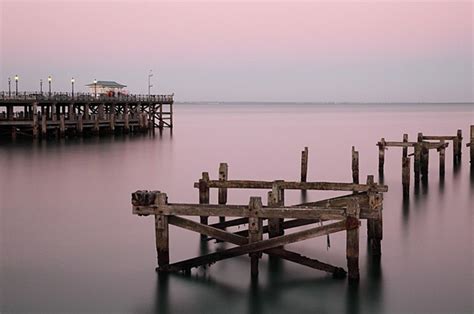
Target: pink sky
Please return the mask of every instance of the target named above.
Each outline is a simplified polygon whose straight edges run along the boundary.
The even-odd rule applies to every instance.
[[[285,2],[228,2],[224,3],[208,2],[95,2],[7,1],[2,3],[1,68],[2,89],[5,89],[7,75],[21,74],[25,88],[35,89],[39,78],[54,72],[58,88],[66,88],[71,75],[84,84],[95,79],[114,79],[124,82],[132,91],[144,91],[146,87],[145,78],[150,68],[156,72],[157,85],[164,91],[174,91],[184,100],[261,100],[279,98],[300,100],[409,101],[427,101],[472,100],[473,3],[340,2],[295,3]],[[247,97],[236,97],[246,91]],[[381,78],[386,84],[380,85]]]

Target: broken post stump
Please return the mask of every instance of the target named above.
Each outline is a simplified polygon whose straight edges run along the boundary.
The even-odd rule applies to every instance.
[[[305,147],[303,151],[301,153],[301,182],[306,182],[307,180],[308,161],[308,147]]]
[[[359,280],[359,229],[359,216],[360,210],[359,205],[356,199],[353,199],[348,201],[347,207],[346,230],[346,253],[348,272],[348,277],[349,281],[355,282]]]
[[[226,181],[228,177],[228,167],[227,163],[220,163],[219,168],[219,180],[222,181]],[[219,188],[218,191],[218,204],[223,205],[227,204],[227,188]],[[218,218],[220,222],[225,222],[225,217],[222,216]]]

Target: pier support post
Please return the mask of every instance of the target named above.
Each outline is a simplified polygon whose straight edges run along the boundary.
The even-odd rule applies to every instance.
[[[439,173],[441,177],[444,177],[445,173],[445,142],[446,141],[442,140],[439,142],[443,145],[442,146],[438,148],[439,154]]]
[[[377,193],[372,191],[372,189],[369,189],[368,193],[369,209],[370,212],[378,212],[378,218],[373,218],[367,219],[367,228],[368,238],[371,250],[371,255],[376,256],[381,256],[381,241],[383,237],[383,225],[382,210],[376,208],[376,197]],[[373,175],[368,175],[367,178],[366,185],[372,186],[375,184]]]
[[[249,243],[259,242],[263,239],[262,220],[261,218],[258,218],[258,214],[262,207],[261,197],[251,197],[249,204]],[[258,261],[262,253],[250,253],[251,265],[251,276],[254,277],[258,276]]]
[[[51,117],[52,121],[57,121],[57,110],[56,103],[53,102],[51,106]]]
[[[32,104],[33,110],[33,115],[32,128],[32,132],[33,138],[37,138],[38,136],[38,115],[37,108],[37,104],[36,102]]]
[[[202,177],[199,181],[199,204],[209,204],[209,193],[210,191],[208,181],[209,183],[209,176],[208,172],[202,172]],[[203,224],[208,224],[208,216],[200,216],[200,223]],[[201,239],[206,240],[207,236],[203,234],[201,234]]]
[[[415,144],[414,151],[414,177],[415,185],[417,185],[419,181],[420,177],[421,161],[421,157],[422,137],[422,133],[418,133],[417,143]]]
[[[308,147],[305,147],[303,151],[301,153],[301,182],[306,182],[307,180],[308,161]]]
[[[406,146],[404,146],[402,150],[402,158],[404,157],[408,157],[408,147]],[[403,134],[403,142],[406,143],[408,142],[408,134]]]
[[[406,156],[405,158],[405,155],[402,159],[402,181],[403,191],[403,195],[404,199],[409,197],[410,183],[410,158]]]
[[[270,201],[269,206],[279,206],[284,207],[284,189],[281,189],[279,183],[284,182],[281,180],[277,180],[273,182],[271,194],[268,194],[269,200]],[[271,238],[284,235],[284,229],[283,225],[284,219],[280,218],[268,218],[269,233],[269,237]]]
[[[46,138],[47,136],[47,115],[46,113],[42,115],[41,120],[42,118],[41,124],[41,128],[42,138]]]
[[[384,167],[385,151],[385,140],[383,137],[379,143],[378,142],[379,150],[379,163],[378,167],[379,171],[379,174],[383,175],[384,171]]]
[[[98,105],[98,116],[99,120],[103,120],[104,118],[105,111],[104,106],[104,104],[102,103]]]
[[[84,115],[83,119],[87,121],[88,120],[90,119],[90,110],[89,108],[90,104],[88,103],[87,102],[84,106],[84,111],[83,115]]]
[[[462,152],[462,131],[463,130],[459,129],[457,131],[456,139],[454,144],[456,144],[457,143],[456,153],[456,157],[455,157],[457,161],[459,161],[461,160]],[[452,146],[456,146],[456,145],[455,145]]]
[[[356,147],[352,146],[352,175],[353,183],[358,184],[359,184],[359,152],[355,150],[355,148]]]
[[[219,180],[222,181],[227,181],[228,175],[228,164],[226,163],[220,163],[219,168]],[[227,188],[219,188],[218,191],[218,204],[223,205],[227,204]],[[219,217],[219,222],[225,222],[225,218],[226,217],[223,216]]]
[[[115,131],[115,114],[113,113],[110,114],[110,119],[109,123],[110,133],[114,133]]]
[[[65,135],[66,128],[65,125],[65,118],[64,114],[61,114],[60,117],[60,127],[59,129],[60,133],[60,137],[64,137]]]
[[[346,227],[346,252],[348,272],[348,278],[350,282],[355,282],[359,281],[359,217],[359,213],[360,211],[358,201],[355,199],[353,199],[348,202],[347,210]]]
[[[471,168],[474,168],[474,125],[471,125],[470,128],[470,140],[469,144],[470,148],[470,158]]]
[[[98,135],[100,131],[99,130],[99,118],[98,114],[94,114],[93,116],[94,122],[92,130],[95,135]]]
[[[74,106],[73,104],[69,104],[68,109],[68,119],[69,121],[73,121],[75,118],[74,110]]]
[[[156,240],[157,260],[159,268],[169,264],[169,231],[168,216],[164,215],[155,215],[155,230]],[[158,206],[167,204],[167,195],[164,193],[156,193],[155,196],[155,202]]]
[[[83,118],[84,114],[80,114],[78,115],[77,128],[77,132],[80,134],[84,133],[83,132]]]

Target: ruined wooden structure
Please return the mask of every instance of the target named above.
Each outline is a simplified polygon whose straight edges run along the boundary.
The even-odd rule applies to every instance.
[[[51,94],[25,93],[12,95],[4,92],[0,96],[0,138],[14,138],[18,135],[23,135],[35,138],[44,138],[52,136],[59,137],[88,134],[143,132],[152,131],[156,128],[162,129],[166,127],[173,128],[173,95],[123,95],[112,97],[105,95],[56,93]]]
[[[355,281],[359,279],[358,259],[359,255],[359,232],[360,220],[368,219],[368,237],[370,241],[372,254],[376,256],[381,254],[383,193],[389,189],[385,186],[375,183],[373,176],[368,176],[366,184],[352,183],[287,181],[281,180],[270,181],[228,180],[228,164],[221,163],[219,169],[219,180],[210,180],[208,172],[203,172],[201,179],[193,185],[199,190],[199,204],[169,203],[166,194],[158,191],[138,191],[132,194],[133,213],[139,215],[155,215],[156,246],[158,259],[158,272],[180,271],[189,272],[191,268],[208,265],[227,258],[249,254],[252,276],[258,275],[258,262],[263,253],[309,267],[331,273],[336,277],[345,276],[346,272],[343,268],[334,266],[285,249],[284,245],[301,241],[342,231],[346,231],[346,254],[349,279]],[[209,237],[236,245],[235,247],[182,261],[170,263],[169,256],[169,224],[199,233],[203,237]],[[316,190],[350,192],[350,194],[303,204],[285,205],[285,190]],[[227,205],[227,196],[229,189],[261,189],[268,190],[268,198],[265,207],[260,197],[251,197],[249,203],[244,205]],[[352,167],[353,181],[358,181],[358,154],[353,148],[353,163]],[[218,189],[218,204],[210,204],[210,192],[213,188]],[[238,231],[225,229],[248,224],[248,228]],[[200,222],[184,218],[181,216],[200,216]],[[307,226],[304,230],[288,233],[291,228]],[[209,217],[221,217],[215,223],[209,224]]]
[[[425,136],[421,133],[419,133],[416,142],[410,142],[408,139],[408,134],[404,134],[402,141],[387,141],[383,138],[376,144],[379,148],[379,162],[378,167],[380,176],[383,178],[385,158],[385,151],[390,147],[397,147],[402,148],[402,177],[403,193],[404,197],[408,197],[410,186],[410,167],[411,163],[410,156],[414,156],[413,170],[414,172],[415,183],[418,183],[420,178],[420,172],[423,179],[427,179],[429,166],[429,149],[436,149],[439,153],[439,171],[441,176],[444,176],[445,170],[445,151],[448,146],[448,140],[453,140],[453,157],[455,162],[459,161],[461,154],[462,135],[461,130],[458,130],[457,136]],[[413,153],[409,155],[408,150],[409,148],[413,148]],[[433,140],[438,142],[432,142]]]

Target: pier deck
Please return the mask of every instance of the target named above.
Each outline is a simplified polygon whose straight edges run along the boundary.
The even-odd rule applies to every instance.
[[[122,95],[114,97],[81,93],[77,94],[64,93],[42,94],[33,92],[29,93],[14,94],[3,92],[0,96],[0,138],[14,138],[18,135],[24,135],[36,138],[44,138],[52,136],[67,136],[87,134],[143,132],[152,131],[156,128],[173,128],[173,95]]]

